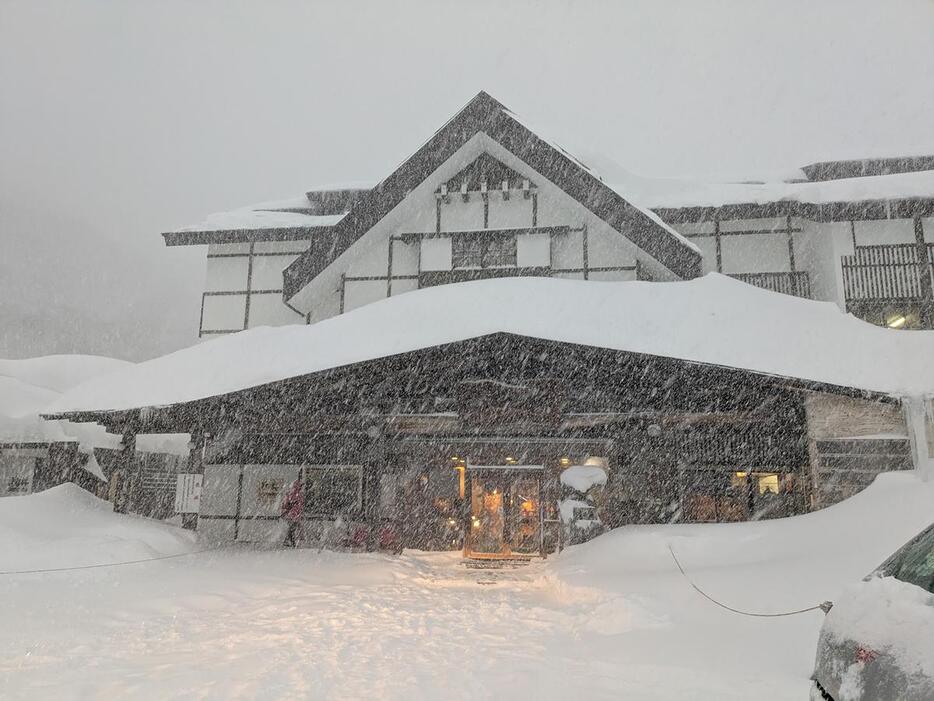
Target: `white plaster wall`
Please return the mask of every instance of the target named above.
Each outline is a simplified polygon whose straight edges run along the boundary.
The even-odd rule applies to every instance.
[[[283,269],[293,262],[298,257],[295,255],[262,255],[253,257],[251,284],[251,290],[281,290],[283,284],[282,273]]]
[[[452,269],[452,238],[448,236],[434,236],[422,238],[420,242],[421,250],[421,271],[448,271]]]
[[[244,323],[246,294],[236,295],[207,295],[203,299],[202,331],[221,331],[242,330]]]
[[[393,245],[393,261],[392,272],[394,276],[399,275],[412,275],[417,274],[419,263],[419,242],[407,243],[396,239]]]
[[[840,256],[852,253],[852,247],[849,243],[849,224],[845,222],[827,223],[812,222],[806,220],[799,222],[803,232],[795,234],[795,249],[797,268],[809,274],[812,298],[816,300],[836,302],[842,309],[844,306]]]
[[[555,269],[578,269],[583,267],[583,231],[571,231],[564,235],[555,237],[552,242],[552,264]]]
[[[310,247],[310,241],[306,240],[296,240],[292,241],[259,241],[254,243],[254,253],[283,253],[300,254]]]
[[[208,244],[208,254],[237,257],[208,257],[206,261],[205,292],[242,292],[249,288],[255,291],[269,291],[269,294],[251,294],[248,327],[305,324],[305,317],[286,307],[281,297],[282,281],[282,270],[297,258],[310,245],[307,240],[257,242],[253,244],[254,254],[275,254],[271,255],[252,255],[252,270],[249,256],[250,244]],[[208,332],[204,337],[211,338],[217,335],[209,332],[222,331],[228,332],[240,330],[244,327],[246,297],[242,295],[206,295],[203,301],[202,332]]]
[[[296,324],[305,324],[305,318],[285,305],[280,291],[265,293],[254,293],[250,294],[249,328],[260,326],[278,326]]]
[[[502,190],[492,192],[489,196],[489,228],[495,229],[516,228],[526,228],[532,226],[532,201],[531,197],[527,199],[522,195],[512,191],[508,200],[503,200]]]
[[[441,204],[441,231],[445,232],[456,231],[470,231],[483,229],[483,204],[481,196],[474,192],[469,194],[470,200],[466,203],[458,192],[451,194],[449,202]]]
[[[210,243],[212,244],[208,244],[208,254],[245,254],[249,253],[250,247],[250,243],[218,244]]]
[[[346,282],[344,301],[344,311],[347,312],[373,302],[383,299],[387,296],[387,280],[382,280],[372,281],[368,280],[364,281],[351,281]]]
[[[207,257],[205,291],[245,291],[247,286],[249,261],[248,257]]]
[[[225,464],[221,465],[205,465],[199,513],[207,515],[232,516],[236,514],[239,469],[239,465]],[[203,522],[209,522],[211,519],[199,519],[199,531]]]
[[[517,267],[542,267],[551,265],[550,249],[551,245],[551,237],[547,234],[527,234],[517,236]]]
[[[898,219],[896,220],[861,221],[854,222],[856,243],[861,246],[866,245],[886,244],[915,243],[913,221],[909,219]]]
[[[243,489],[241,497],[241,515],[246,517],[257,516],[266,516],[279,517],[281,508],[281,499],[284,493],[284,488],[300,477],[300,465],[275,465],[263,464],[261,465],[244,465]],[[277,485],[277,496],[270,501],[260,499],[258,492],[262,481],[274,481]]]
[[[418,290],[418,285],[416,280],[393,280],[391,290],[392,296],[403,294],[407,292]]]
[[[722,272],[726,274],[765,272],[790,272],[789,250],[786,233],[765,234],[721,236]]]

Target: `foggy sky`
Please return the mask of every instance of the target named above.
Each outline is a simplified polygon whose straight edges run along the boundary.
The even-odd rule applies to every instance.
[[[208,213],[301,193],[314,184],[381,179],[482,88],[573,152],[605,154],[630,170],[653,176],[776,171],[827,158],[934,152],[934,0],[550,2],[491,0],[376,2],[160,2],[0,1],[0,356],[21,357],[56,352],[90,352],[142,360],[195,342],[205,264],[203,248],[165,248],[158,232],[197,222]]]

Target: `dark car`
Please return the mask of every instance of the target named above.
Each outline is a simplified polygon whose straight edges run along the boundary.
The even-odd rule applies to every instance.
[[[875,571],[835,603],[824,622],[819,639],[811,695],[812,701],[894,701],[934,701],[934,659],[928,660],[934,647],[934,523],[900,549]]]

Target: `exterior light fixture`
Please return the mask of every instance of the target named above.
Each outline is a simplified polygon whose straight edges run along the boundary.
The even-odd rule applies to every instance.
[[[566,466],[570,465],[571,460],[567,457],[562,457],[559,462],[562,466]]]
[[[900,328],[904,326],[907,320],[904,315],[897,315],[890,318],[886,321],[886,325],[890,328],[896,329]]]

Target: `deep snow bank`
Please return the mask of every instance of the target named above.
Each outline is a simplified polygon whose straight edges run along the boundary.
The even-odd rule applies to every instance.
[[[934,483],[921,481],[914,472],[881,474],[867,489],[840,503],[814,513],[782,519],[730,524],[708,524],[633,526],[619,528],[589,542],[564,551],[553,563],[557,576],[611,590],[621,587],[633,574],[678,573],[668,550],[669,543],[687,570],[702,588],[709,582],[709,593],[736,606],[746,604],[756,610],[812,605],[836,596],[840,588],[865,576],[912,537],[934,521]],[[698,606],[711,605],[698,598]]]
[[[111,504],[97,498],[73,484],[66,483],[37,494],[0,499],[0,571],[78,566],[138,559],[185,552],[195,549],[194,533],[150,519],[113,513]]]
[[[93,447],[115,447],[116,442],[102,427],[91,424],[80,424],[64,421],[43,421],[39,415],[64,392],[78,385],[106,374],[132,367],[130,362],[100,356],[78,355],[53,355],[18,360],[0,359],[0,441],[17,442],[78,441],[85,453]],[[90,471],[100,477],[99,471],[92,466]]]

